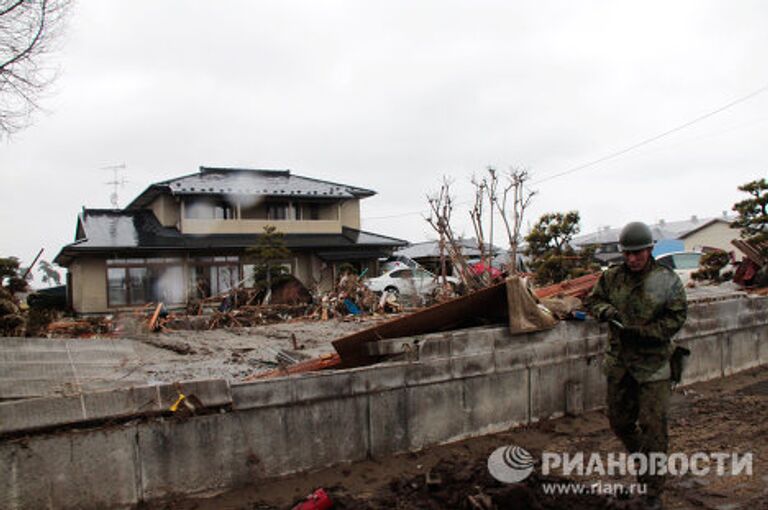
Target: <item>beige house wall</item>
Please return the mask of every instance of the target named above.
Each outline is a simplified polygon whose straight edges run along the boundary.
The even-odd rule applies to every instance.
[[[316,281],[319,292],[324,292],[332,290],[334,286],[334,279],[333,264],[325,262],[315,255],[310,255],[310,262],[313,278],[313,286]]]
[[[308,253],[297,253],[294,258],[294,276],[298,279],[311,291],[315,284],[315,280],[316,276],[313,272],[312,255]]]
[[[310,220],[304,221],[282,220],[207,220],[182,218],[181,233],[202,235],[211,234],[255,234],[262,233],[265,226],[271,225],[284,234],[295,233],[327,233],[332,234],[341,233],[341,222],[334,220]]]
[[[177,227],[179,224],[181,216],[180,205],[174,198],[168,195],[161,195],[154,200],[150,206],[150,208],[154,213],[160,223],[166,227]]]
[[[107,311],[106,261],[102,259],[94,259],[82,258],[73,261],[69,268],[72,278],[72,306],[77,313],[98,313]]]
[[[705,227],[682,240],[686,250],[694,250],[699,251],[704,247],[718,248],[728,252],[735,251],[738,259],[743,258],[743,253],[736,249],[731,243],[732,240],[739,238],[739,230],[730,228],[729,224],[724,222],[719,221]]]
[[[340,212],[341,224],[344,226],[359,230],[361,225],[360,214],[360,207],[359,200],[356,199],[352,200],[347,200],[340,203]]]

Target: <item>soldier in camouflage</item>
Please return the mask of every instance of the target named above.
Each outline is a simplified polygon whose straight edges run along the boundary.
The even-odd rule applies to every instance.
[[[602,274],[588,299],[590,310],[596,318],[609,323],[609,344],[605,356],[604,369],[607,379],[607,399],[608,415],[611,428],[630,453],[668,453],[668,432],[667,417],[671,390],[670,369],[670,358],[674,350],[671,339],[683,326],[687,313],[686,295],[681,281],[673,271],[656,263],[651,254],[653,244],[652,233],[646,224],[634,222],[625,226],[621,233],[619,246],[624,256],[624,264],[609,269]],[[647,491],[644,508],[660,509],[664,476],[639,476],[639,483],[646,483]]]

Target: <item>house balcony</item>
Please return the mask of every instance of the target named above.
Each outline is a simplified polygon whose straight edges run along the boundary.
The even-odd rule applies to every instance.
[[[276,220],[254,219],[201,219],[181,218],[181,233],[186,234],[206,235],[213,234],[262,234],[266,225],[274,226],[279,232],[286,234],[337,234],[342,232],[342,224],[340,220]]]

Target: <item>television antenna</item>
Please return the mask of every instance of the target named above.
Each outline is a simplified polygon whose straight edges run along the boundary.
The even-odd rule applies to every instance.
[[[123,164],[101,167],[102,170],[109,170],[113,172],[113,180],[104,183],[113,187],[113,191],[110,195],[110,202],[114,209],[119,209],[119,199],[118,192],[119,188],[124,186],[128,181],[124,176],[120,175],[120,170],[125,170],[127,165]]]

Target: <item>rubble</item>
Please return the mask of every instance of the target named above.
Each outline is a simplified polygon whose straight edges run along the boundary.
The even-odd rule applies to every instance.
[[[111,336],[114,332],[114,324],[111,317],[89,317],[78,320],[72,319],[62,320],[50,323],[47,328],[47,335],[54,338],[87,338],[97,336]]]
[[[764,255],[768,250],[768,240],[761,243],[738,239],[731,241],[733,245],[746,255],[745,259],[740,263],[733,277],[733,281],[738,284],[745,287],[764,287],[768,286],[768,257]]]

